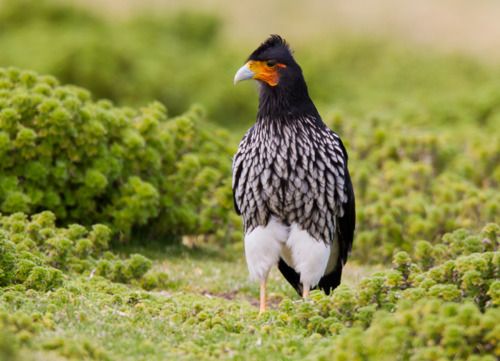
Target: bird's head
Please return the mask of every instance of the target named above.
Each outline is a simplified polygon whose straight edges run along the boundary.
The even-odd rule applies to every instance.
[[[293,58],[291,50],[285,40],[278,35],[271,35],[268,39],[259,46],[249,57],[246,63],[237,72],[234,78],[235,84],[243,80],[254,79],[258,81],[264,86],[275,87],[291,82],[298,76],[302,77],[302,73],[298,65]]]
[[[246,63],[237,72],[234,79],[234,83],[249,79],[256,79],[260,84],[259,110],[257,115],[258,119],[277,118],[290,119],[306,116],[319,118],[317,111],[308,94],[307,86],[303,77],[301,68],[295,60],[289,47],[285,40],[278,35],[272,35],[249,56]]]

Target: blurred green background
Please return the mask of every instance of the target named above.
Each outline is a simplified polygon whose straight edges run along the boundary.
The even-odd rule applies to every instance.
[[[303,67],[313,98],[323,113],[333,108],[355,115],[386,113],[414,115],[433,110],[449,100],[469,101],[472,96],[471,87],[484,94],[497,86],[498,67],[494,65],[500,55],[500,28],[492,14],[499,13],[500,6],[493,1],[483,1],[473,6],[467,1],[426,1],[417,5],[412,2],[376,1],[310,1],[241,2],[221,1],[122,1],[2,0],[0,19],[0,65],[26,68],[54,75],[64,83],[76,84],[88,88],[96,98],[108,98],[119,104],[138,105],[155,99],[164,103],[172,114],[181,114],[194,102],[203,104],[211,120],[235,129],[244,129],[254,120],[256,101],[254,88],[247,85],[234,88],[231,82],[235,71],[253,49],[271,33],[279,33],[288,39],[296,51],[296,57]],[[461,109],[449,109],[449,114],[440,114],[439,122],[444,117],[460,117]],[[487,61],[493,66],[482,65]]]

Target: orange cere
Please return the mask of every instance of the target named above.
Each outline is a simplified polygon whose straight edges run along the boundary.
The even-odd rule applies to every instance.
[[[285,64],[278,63],[274,65],[269,66],[266,61],[259,61],[251,60],[246,64],[250,70],[255,73],[253,78],[264,82],[271,86],[276,86],[279,81],[279,75],[278,68],[286,68]]]

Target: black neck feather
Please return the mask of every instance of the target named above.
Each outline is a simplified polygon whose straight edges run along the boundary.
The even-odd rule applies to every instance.
[[[259,105],[257,120],[272,119],[282,119],[283,121],[292,120],[296,120],[304,117],[320,119],[319,115],[315,106],[309,96],[306,83],[302,77],[291,82],[284,81],[273,87],[263,83],[260,88]]]

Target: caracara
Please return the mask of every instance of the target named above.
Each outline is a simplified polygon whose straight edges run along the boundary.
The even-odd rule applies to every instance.
[[[266,310],[266,281],[270,270],[275,264],[287,280],[302,297],[307,297],[310,290],[318,287],[328,294],[340,284],[342,270],[352,246],[355,223],[355,202],[353,189],[347,165],[347,152],[339,136],[325,125],[311,99],[300,67],[295,60],[287,43],[279,35],[272,35],[250,55],[245,65],[236,72],[234,82],[250,79],[256,79],[260,88],[258,113],[255,125],[247,131],[240,144],[233,161],[233,194],[235,210],[243,217],[245,233],[244,243],[246,259],[251,279],[260,280],[260,313]]]

